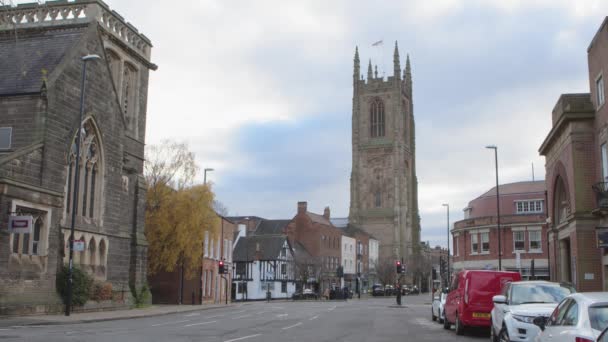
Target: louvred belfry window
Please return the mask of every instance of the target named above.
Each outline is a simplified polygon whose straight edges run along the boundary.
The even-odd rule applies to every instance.
[[[370,133],[372,138],[385,136],[385,122],[384,107],[383,103],[380,99],[376,99],[371,103],[370,114],[371,131]]]

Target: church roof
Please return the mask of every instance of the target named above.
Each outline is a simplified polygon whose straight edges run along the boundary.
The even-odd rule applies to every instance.
[[[284,230],[287,225],[292,221],[290,220],[262,220],[258,225],[254,233],[254,235],[284,234]]]
[[[499,192],[500,196],[504,195],[508,195],[528,193],[543,193],[546,189],[545,180],[539,181],[525,181],[499,185]],[[496,196],[496,187],[492,187],[490,190],[478,197],[479,198],[487,197],[492,196]]]
[[[13,31],[5,31],[0,34],[0,95],[23,94],[40,92],[43,82],[60,63],[68,51],[74,46],[81,36],[84,28],[80,27],[75,29],[63,30],[46,30],[35,33],[25,32],[21,30]]]
[[[284,245],[287,238],[285,235],[252,235],[254,236],[243,237],[239,239],[233,253],[233,261],[251,261],[256,260],[256,251],[259,251],[259,260],[276,260],[279,256],[281,250]]]

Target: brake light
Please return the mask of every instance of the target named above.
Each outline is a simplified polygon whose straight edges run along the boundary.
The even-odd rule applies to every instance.
[[[575,342],[594,342],[593,340],[581,337],[576,337],[575,340]]]
[[[464,300],[465,304],[468,304],[468,289],[469,279],[467,279],[465,283],[465,289]]]

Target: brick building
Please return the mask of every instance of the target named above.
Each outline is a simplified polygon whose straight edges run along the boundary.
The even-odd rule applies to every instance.
[[[0,313],[60,311],[62,304],[56,293],[55,277],[62,264],[67,262],[67,250],[71,213],[76,213],[76,239],[85,240],[85,251],[75,253],[75,264],[93,275],[97,281],[110,283],[125,301],[113,303],[118,306],[130,304],[129,283],[140,287],[146,280],[147,243],[144,234],[145,183],[143,176],[143,167],[149,70],[157,68],[151,61],[151,41],[100,0],[84,0],[76,2],[58,1],[3,7],[0,22],[0,170],[0,252]],[[32,215],[35,224],[31,233],[12,234],[7,231],[8,215]],[[79,123],[83,55],[98,54],[102,58],[88,63],[83,121]],[[80,159],[75,154],[75,139],[79,124],[83,126]],[[79,189],[77,205],[73,206],[76,167],[80,169]]]
[[[337,276],[336,271],[338,266],[341,265],[341,239],[342,231],[334,226],[330,220],[330,209],[326,208],[323,215],[312,213],[307,210],[307,202],[298,202],[297,209],[297,213],[288,225],[285,230],[292,246],[298,244],[304,247],[311,256],[320,260],[321,268],[320,276],[318,280],[319,284],[319,290],[322,291],[334,285],[339,286],[341,281]]]
[[[201,252],[202,256],[200,265],[196,265],[198,270],[194,275],[189,275],[178,265],[174,271],[158,272],[148,277],[153,303],[158,304],[190,304],[195,305],[231,302],[232,266],[233,242],[236,225],[226,218],[218,215],[220,219],[220,230],[215,234],[207,231],[204,235],[204,240]],[[224,260],[226,274],[219,274],[218,269],[220,260]]]
[[[545,196],[545,181],[529,181],[499,185],[500,203],[500,222],[502,269],[512,271],[520,271],[525,279],[530,276],[532,259],[534,261],[534,275],[541,279],[548,279],[548,265],[547,234]],[[498,269],[498,239],[496,201],[496,187],[471,201],[464,211],[464,219],[454,223],[451,233],[453,238],[453,263],[452,268],[456,271],[462,269]]]
[[[605,84],[603,70],[608,70],[608,18],[601,24],[588,49],[588,75],[591,92],[582,94],[564,94],[560,96],[552,112],[552,128],[538,151],[546,157],[546,183],[548,194],[550,230],[549,243],[552,280],[572,282],[579,291],[608,291],[608,249],[598,247],[597,233],[606,232],[608,225],[608,188],[607,184],[608,170],[608,108],[605,103]]]

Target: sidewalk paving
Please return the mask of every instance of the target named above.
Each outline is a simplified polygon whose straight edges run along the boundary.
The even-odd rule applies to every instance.
[[[232,307],[234,304],[225,305],[221,304],[208,304],[206,305],[154,305],[143,308],[95,312],[73,313],[69,316],[59,315],[12,316],[4,318],[0,318],[0,328],[20,326],[49,325],[57,325],[98,322],[159,316],[177,313],[185,313],[220,308]]]

